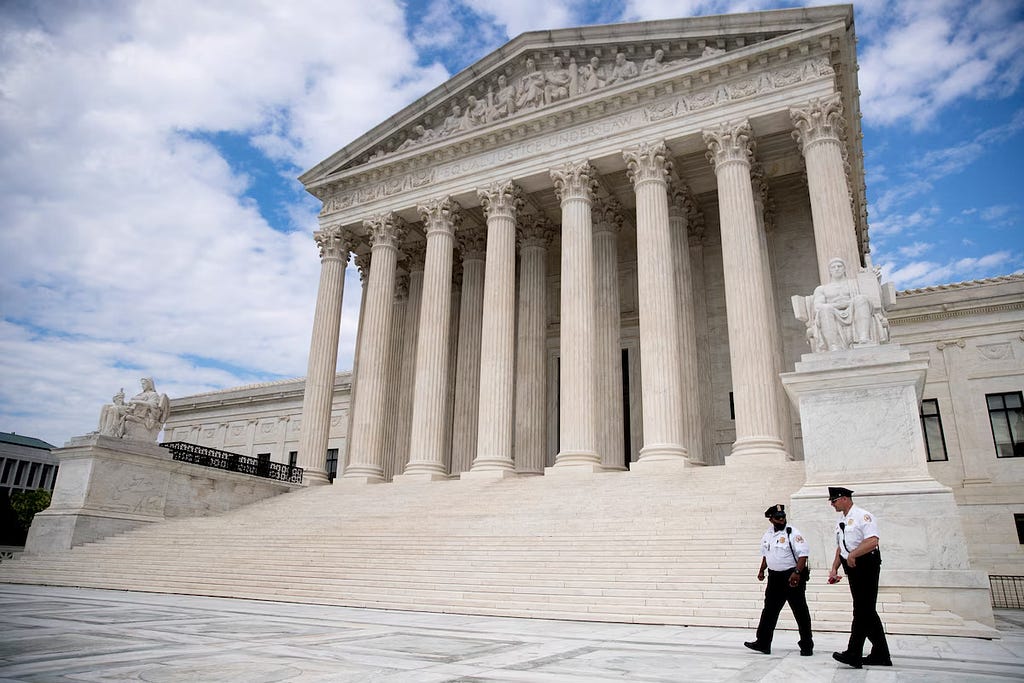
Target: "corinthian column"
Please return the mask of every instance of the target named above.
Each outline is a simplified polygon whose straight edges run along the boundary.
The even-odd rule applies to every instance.
[[[596,329],[595,356],[596,409],[597,417],[597,448],[604,470],[625,470],[625,464],[620,327],[621,315],[618,270],[618,237],[622,224],[621,207],[616,200],[610,199],[596,205],[593,237],[595,257],[595,293],[596,299],[595,322]]]
[[[560,299],[560,449],[553,468],[548,468],[547,473],[568,467],[594,472],[602,470],[597,450],[596,393],[594,358],[596,325],[595,308],[594,254],[592,236],[592,202],[597,182],[595,170],[588,161],[569,162],[550,171],[562,212],[561,286]]]
[[[336,371],[345,271],[352,244],[350,235],[343,228],[335,226],[314,232],[314,238],[319,248],[322,263],[303,400],[298,465],[304,469],[304,484],[311,485],[330,483],[325,468],[327,444],[329,436],[334,383]]]
[[[481,345],[480,394],[476,457],[471,472],[501,477],[515,476],[512,452],[514,392],[515,292],[515,243],[516,215],[522,205],[521,192],[512,180],[494,183],[486,189],[477,191],[487,218],[487,246]]]
[[[543,475],[546,459],[546,343],[547,315],[546,272],[547,250],[554,233],[552,226],[542,217],[531,215],[523,218],[520,230],[520,262],[516,365],[516,388],[515,433],[514,450],[516,471],[520,474]]]
[[[420,313],[424,274],[425,243],[405,244],[406,264],[409,270],[409,292],[405,312],[403,343],[397,391],[397,418],[394,474],[403,472],[409,457],[413,404],[413,396],[416,367],[416,351],[418,340]]]
[[[451,474],[456,475],[469,470],[476,451],[479,403],[480,369],[480,350],[482,326],[484,277],[486,238],[484,231],[475,227],[460,229],[457,234],[463,259],[463,279],[460,305],[456,375]]]
[[[804,155],[807,174],[820,282],[829,282],[828,261],[838,256],[847,263],[849,272],[854,272],[861,266],[846,170],[845,148],[843,144],[844,126],[840,94],[836,93],[829,97],[812,99],[806,107],[790,109],[790,116],[795,128],[793,135]]]
[[[442,421],[447,412],[448,367],[449,351],[448,347],[453,259],[454,231],[457,224],[461,222],[461,206],[449,197],[431,201],[417,208],[425,225],[427,243],[418,335],[409,462],[401,479],[434,480],[447,478],[444,449],[445,428]]]
[[[399,410],[400,382],[404,342],[404,331],[409,289],[409,274],[400,272],[396,276],[394,304],[392,310],[392,321],[385,376],[385,385],[383,441],[383,473],[385,481],[389,481],[402,470],[398,466],[397,450]]]
[[[683,464],[688,453],[682,442],[682,402],[679,348],[679,327],[672,243],[668,214],[667,175],[671,168],[668,149],[662,141],[654,144],[645,143],[623,152],[628,175],[635,187],[637,210],[637,258],[644,443],[637,464],[642,470],[648,461],[673,461]]]
[[[670,193],[669,220],[673,257],[676,275],[675,284],[676,307],[678,318],[679,357],[682,409],[680,417],[683,443],[687,444],[689,462],[696,464],[706,464],[706,455],[704,451],[699,388],[697,336],[695,314],[695,302],[688,232],[688,206],[692,201],[683,187],[672,187]]]
[[[392,314],[398,244],[405,231],[404,221],[393,213],[375,217],[365,222],[372,243],[370,275],[368,279],[360,362],[360,379],[353,420],[352,447],[343,480],[367,483],[377,483],[383,480],[383,442],[382,437],[387,359]]]
[[[737,463],[736,456],[751,455],[769,457],[780,462],[786,458],[777,424],[778,398],[770,338],[766,331],[770,323],[770,314],[765,304],[768,285],[762,261],[750,172],[754,144],[749,124],[745,120],[739,123],[724,124],[703,133],[709,151],[707,156],[714,166],[717,179],[721,228],[731,369],[735,411],[736,440],[733,445],[730,463]]]

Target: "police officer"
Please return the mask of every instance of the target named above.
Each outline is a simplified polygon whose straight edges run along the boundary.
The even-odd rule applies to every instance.
[[[768,582],[765,593],[764,604],[756,634],[756,640],[743,643],[748,648],[770,655],[774,631],[783,605],[788,602],[798,626],[800,635],[799,646],[801,656],[811,656],[813,652],[813,642],[810,615],[806,601],[806,564],[810,548],[799,530],[787,526],[785,505],[779,504],[766,509],[765,514],[773,526],[763,535],[761,542],[761,562],[757,577],[759,581],[765,580],[765,570],[768,570]]]
[[[833,659],[858,669],[863,665],[893,666],[882,623],[876,609],[881,558],[879,547],[877,520],[871,513],[853,504],[852,497],[854,491],[841,487],[829,487],[829,502],[839,514],[835,528],[837,547],[829,578],[829,584],[838,581],[838,569],[842,566],[848,578],[853,602],[853,615],[851,631],[846,652],[833,652]],[[870,640],[872,645],[871,653],[866,657],[862,657],[865,639]]]

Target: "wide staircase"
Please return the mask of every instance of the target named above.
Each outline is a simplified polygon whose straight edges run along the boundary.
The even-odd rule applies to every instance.
[[[767,525],[762,510],[774,503],[787,501],[804,480],[801,462],[781,466],[744,468],[741,477],[733,467],[695,468],[673,475],[618,473],[497,480],[316,487],[276,497],[218,516],[167,521],[53,555],[28,556],[0,564],[0,581],[215,596],[392,609],[541,618],[756,628],[765,586],[756,581],[760,537]],[[993,636],[992,629],[882,589],[879,609],[890,633]],[[813,573],[807,592],[816,630],[849,630],[851,606],[847,585],[828,586],[820,569]],[[787,608],[779,627],[796,629]]]

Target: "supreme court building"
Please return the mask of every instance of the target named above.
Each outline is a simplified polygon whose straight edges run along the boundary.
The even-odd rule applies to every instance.
[[[878,342],[901,342],[913,358],[930,363],[921,399],[928,473],[955,493],[975,565],[1024,575],[1015,525],[1024,525],[1021,392],[1024,387],[1024,279],[1017,276],[887,295],[870,263],[852,5],[845,5],[525,33],[477,62],[303,174],[300,181],[324,203],[314,237],[322,263],[307,378],[175,399],[164,439],[196,442],[304,467],[306,484],[557,475],[614,470],[684,471],[689,466],[735,466],[805,459],[801,417],[781,380],[809,352],[809,325],[795,317],[791,301],[830,281],[829,261],[841,258],[851,279],[872,280],[882,295],[871,300]],[[345,272],[351,262],[363,282],[355,363],[351,373],[336,373]]]

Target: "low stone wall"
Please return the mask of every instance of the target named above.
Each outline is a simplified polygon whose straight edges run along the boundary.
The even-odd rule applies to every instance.
[[[74,438],[64,447],[54,451],[60,462],[59,471],[49,508],[37,514],[29,531],[25,551],[30,554],[61,551],[165,519],[214,515],[303,487],[297,484],[259,478],[249,475],[174,461],[169,451],[153,443],[124,440],[95,434]]]

